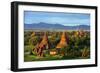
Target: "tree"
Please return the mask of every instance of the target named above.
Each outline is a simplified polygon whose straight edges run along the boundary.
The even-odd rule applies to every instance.
[[[83,51],[82,49],[82,57],[87,58],[89,57],[90,53],[89,49],[87,47],[84,47]]]
[[[55,34],[52,34],[49,39],[50,48],[55,48],[55,47],[60,40],[60,39],[59,35]]]
[[[32,32],[30,31],[25,31],[24,34],[24,45],[29,45],[29,40],[31,37],[30,36]]]
[[[34,36],[29,39],[29,43],[30,45],[34,45],[35,46],[39,41],[40,43],[41,38],[38,36]]]

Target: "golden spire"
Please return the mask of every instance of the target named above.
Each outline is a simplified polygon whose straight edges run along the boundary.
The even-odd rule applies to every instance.
[[[48,45],[48,37],[46,32],[45,32],[42,40],[40,44],[41,44],[41,43],[46,45],[47,43]]]
[[[67,37],[65,32],[63,32],[61,36],[60,42],[57,44],[56,48],[63,48],[67,46],[68,44],[68,37]]]

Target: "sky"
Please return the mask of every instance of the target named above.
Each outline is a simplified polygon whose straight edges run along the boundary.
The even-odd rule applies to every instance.
[[[24,23],[27,24],[38,23],[43,22],[53,24],[61,24],[65,26],[69,26],[84,25],[90,25],[90,14],[76,13],[71,13],[57,12],[44,12],[30,11],[24,11]]]

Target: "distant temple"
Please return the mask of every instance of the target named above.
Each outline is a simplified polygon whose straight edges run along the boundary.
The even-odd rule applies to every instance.
[[[31,37],[34,37],[35,36],[35,32],[32,32]]]
[[[67,47],[69,40],[67,35],[66,32],[63,32],[61,36],[60,42],[57,44],[56,48],[63,48]]]
[[[49,49],[48,38],[46,33],[45,32],[43,38],[41,42],[37,44],[34,50],[34,53],[35,51],[37,55],[41,57],[43,56],[43,50],[45,49]]]
[[[78,37],[83,37],[85,34],[83,30],[79,31],[76,31],[75,36]]]

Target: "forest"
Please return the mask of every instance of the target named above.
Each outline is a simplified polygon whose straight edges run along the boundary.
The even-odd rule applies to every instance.
[[[74,30],[58,31],[48,31],[50,30],[46,31],[47,30],[43,31],[39,30],[38,31],[32,30],[25,30],[24,33],[24,60],[25,62],[38,61],[43,61],[58,60],[67,60],[82,59],[89,59],[90,57],[90,31],[80,30]]]

